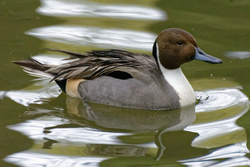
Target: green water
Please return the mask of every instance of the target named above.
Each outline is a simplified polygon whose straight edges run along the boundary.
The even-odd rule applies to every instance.
[[[96,0],[92,1],[76,0],[72,1],[60,0],[24,0],[20,1],[8,0],[2,0],[0,4],[0,53],[1,59],[0,64],[0,94],[2,98],[0,102],[0,125],[1,130],[0,141],[0,166],[88,166],[153,166],[186,166],[190,165],[209,166],[250,166],[249,148],[250,128],[249,124],[248,99],[250,95],[250,77],[249,73],[250,63],[249,41],[250,37],[250,1],[244,0],[210,0],[206,1],[190,0],[168,1],[164,0],[132,1]],[[86,106],[58,92],[58,87],[54,83],[31,81],[35,78],[28,75],[10,61],[25,59],[29,56],[35,56],[41,60],[53,62],[66,56],[48,52],[43,48],[54,48],[80,52],[96,49],[116,48],[150,54],[153,40],[158,33],[168,27],[177,27],[189,31],[195,38],[200,48],[206,52],[223,60],[223,65],[213,65],[202,62],[196,61],[183,65],[182,69],[186,76],[201,99],[194,112],[194,106],[188,109],[160,113],[116,108],[93,104],[89,104],[92,110],[87,110]]]

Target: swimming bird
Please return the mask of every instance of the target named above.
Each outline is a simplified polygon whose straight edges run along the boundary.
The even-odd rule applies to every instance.
[[[169,28],[162,31],[156,39],[153,45],[152,56],[140,53],[135,53],[117,49],[105,50],[93,50],[82,54],[63,50],[51,49],[49,50],[65,53],[71,56],[67,59],[73,59],[73,61],[58,65],[51,65],[43,64],[30,57],[29,60],[16,61],[12,62],[19,65],[31,72],[45,73],[50,76],[59,86],[65,93],[73,97],[78,97],[85,101],[120,107],[151,110],[172,110],[194,104],[196,100],[194,91],[192,87],[181,70],[180,66],[195,59],[210,63],[217,64],[222,63],[222,60],[207,54],[199,48],[194,37],[186,31],[178,28]]]

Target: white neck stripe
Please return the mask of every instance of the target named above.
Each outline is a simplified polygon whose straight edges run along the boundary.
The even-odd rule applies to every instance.
[[[158,44],[156,42],[156,55],[158,64],[161,71],[166,81],[174,88],[178,95],[180,99],[180,103],[181,107],[183,107],[189,105],[190,105],[196,102],[196,100],[193,88],[192,87],[188,81],[185,76],[182,72],[181,68],[173,69],[167,69],[163,66],[162,65],[160,61],[159,56]]]

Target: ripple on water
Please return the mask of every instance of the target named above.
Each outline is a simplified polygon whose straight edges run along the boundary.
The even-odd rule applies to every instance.
[[[226,108],[237,105],[248,103],[248,97],[244,94],[238,89],[234,88],[225,88],[223,89],[219,89],[202,91],[196,92],[196,98],[200,100],[200,101],[196,106],[196,112],[203,112],[217,110],[221,109]]]

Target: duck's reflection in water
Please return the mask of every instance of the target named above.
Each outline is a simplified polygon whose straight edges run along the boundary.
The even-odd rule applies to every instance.
[[[122,108],[91,103],[82,102],[78,99],[67,96],[66,100],[67,108],[68,113],[92,122],[89,126],[96,128],[101,128],[99,129],[106,131],[108,128],[112,131],[122,130],[134,132],[150,132],[158,130],[171,131],[181,130],[190,124],[195,121],[195,106],[193,105],[181,109],[166,111],[162,110],[156,111],[134,109],[126,108]]]
[[[195,118],[195,106],[193,105],[181,109],[168,111],[156,111],[121,108],[115,107],[83,102],[79,99],[68,96],[67,95],[66,100],[68,116],[66,116],[72,123],[85,126],[107,132],[122,132],[122,134],[118,136],[119,141],[110,145],[102,143],[102,136],[100,136],[99,142],[94,144],[87,144],[83,151],[87,154],[96,155],[114,156],[131,157],[141,157],[147,155],[150,148],[154,148],[153,154],[156,155],[157,149],[154,147],[158,147],[158,160],[166,148],[164,143],[168,142],[172,150],[174,145],[179,147],[180,143],[176,142],[174,135],[172,135],[173,131],[180,131],[181,136],[179,139],[183,141],[182,133],[191,133],[189,132],[181,131],[187,126],[194,122]],[[185,139],[186,144],[191,148],[191,142],[196,134],[192,133],[191,137],[189,141]],[[52,129],[57,127],[48,127],[47,130]],[[169,132],[171,132],[169,138],[167,137]]]

